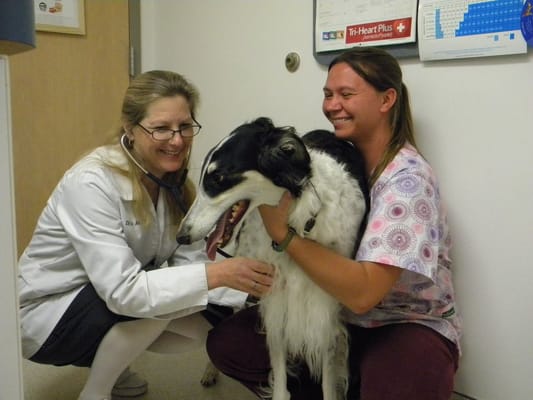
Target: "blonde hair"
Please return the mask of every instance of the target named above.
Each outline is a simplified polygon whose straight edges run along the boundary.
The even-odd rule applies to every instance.
[[[329,63],[328,72],[335,64],[346,63],[362,78],[380,92],[393,88],[397,93],[397,99],[390,114],[390,124],[392,132],[392,137],[384,155],[369,178],[370,187],[374,184],[385,168],[392,160],[401,148],[408,142],[417,149],[414,134],[414,130],[408,92],[407,88],[403,82],[401,69],[396,59],[384,50],[372,47],[356,47],[342,53]]]
[[[183,96],[188,104],[194,120],[199,102],[199,94],[196,88],[181,75],[170,71],[154,70],[140,74],[133,79],[127,89],[123,100],[121,117],[123,125],[128,129],[134,126],[144,119],[149,105],[161,98],[178,96]],[[142,184],[143,173],[127,156],[128,168],[127,170],[109,162],[108,166],[131,180],[133,195],[133,211],[137,219],[144,225],[150,224],[153,220],[150,211],[151,200]],[[166,183],[173,186],[183,183],[181,187],[183,200],[188,209],[192,203],[196,194],[193,182],[186,177],[189,165],[188,157],[180,170],[165,174],[162,179]],[[183,213],[169,190],[165,191],[166,201],[170,210],[171,222],[177,227],[183,217]],[[124,128],[120,127],[114,135],[113,143],[118,144],[124,133]]]

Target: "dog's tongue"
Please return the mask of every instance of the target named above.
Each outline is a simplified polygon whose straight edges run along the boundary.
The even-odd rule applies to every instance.
[[[231,209],[229,209],[221,216],[217,222],[215,229],[208,237],[206,247],[207,254],[210,260],[215,260],[219,239],[223,236],[225,229],[226,224],[231,214]]]

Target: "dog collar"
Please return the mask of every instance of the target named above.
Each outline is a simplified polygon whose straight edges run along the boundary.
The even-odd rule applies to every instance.
[[[320,206],[318,210],[311,215],[311,216],[306,222],[304,226],[304,236],[307,236],[313,228],[314,227],[316,222],[316,218],[319,213],[321,209],[323,204],[321,199],[316,190],[316,189],[311,180],[309,180],[307,184],[311,187],[314,194],[318,200],[320,204]]]
[[[310,220],[309,218],[305,224],[304,229],[304,235],[306,235],[310,233],[310,232],[313,228],[316,222],[316,216],[319,213],[317,213],[310,218]]]

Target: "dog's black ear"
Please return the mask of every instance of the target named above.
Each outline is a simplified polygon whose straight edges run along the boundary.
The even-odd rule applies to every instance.
[[[302,140],[291,127],[279,128],[274,128],[262,135],[258,164],[259,172],[269,178],[276,185],[285,188],[290,191],[293,196],[299,197],[304,185],[311,176],[310,157],[308,152]]]
[[[269,131],[275,128],[275,127],[271,119],[267,117],[258,117],[258,118],[254,120],[251,124],[253,124],[256,129],[263,131]]]

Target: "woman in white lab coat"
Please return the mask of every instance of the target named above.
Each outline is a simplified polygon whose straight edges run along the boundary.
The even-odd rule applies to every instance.
[[[67,171],[55,189],[38,221],[33,237],[19,260],[19,288],[23,354],[30,360],[44,364],[85,366],[91,368],[88,379],[80,395],[79,400],[111,399],[111,394],[119,396],[140,396],[146,392],[147,383],[127,367],[144,350],[178,353],[203,344],[208,331],[227,309],[242,306],[248,294],[259,297],[269,288],[271,267],[253,260],[236,258],[209,263],[200,243],[189,246],[178,246],[174,237],[178,224],[194,197],[194,187],[186,177],[193,138],[202,128],[195,118],[199,97],[196,89],[179,74],[166,71],[150,71],[137,76],[127,89],[122,108],[122,127],[114,143],[95,149]]]

